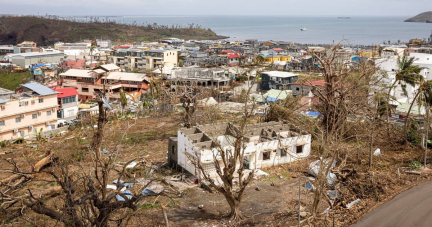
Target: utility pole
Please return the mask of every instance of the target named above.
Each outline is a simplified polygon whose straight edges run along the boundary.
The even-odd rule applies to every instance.
[[[301,225],[300,220],[301,216],[300,218],[301,206],[301,176],[299,173],[299,192],[298,196],[299,194],[298,205],[298,227],[302,226]]]

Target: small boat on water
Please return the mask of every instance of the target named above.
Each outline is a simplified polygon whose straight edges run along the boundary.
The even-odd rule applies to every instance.
[[[301,28],[301,31],[306,31],[308,29],[306,28]]]

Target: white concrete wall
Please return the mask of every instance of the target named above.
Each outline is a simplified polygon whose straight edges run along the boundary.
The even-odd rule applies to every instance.
[[[397,59],[398,58],[394,57],[392,58],[384,59],[380,59],[377,61],[378,65],[381,69],[382,70],[386,72],[389,78],[382,81],[384,85],[389,86],[390,86],[394,83],[395,79],[396,72],[398,69]],[[403,95],[403,91],[401,85],[397,84],[395,88],[392,89],[391,95],[394,96],[397,101],[392,103],[393,105],[397,105],[400,103],[411,103],[415,95],[415,94],[417,87],[415,87],[408,85],[407,84],[406,89],[408,96]]]
[[[246,152],[246,154],[250,154],[251,160],[250,158],[249,169],[258,169],[292,162],[300,158],[303,158],[309,156],[311,151],[311,135],[302,135],[302,136],[286,138],[287,139],[276,140],[262,143],[250,142],[247,144],[246,151],[250,150],[251,151],[256,150],[252,153]],[[303,144],[303,152],[299,154],[296,154],[296,148],[297,144]],[[270,160],[263,160],[263,153],[270,150]],[[280,155],[280,149],[284,147],[288,154],[282,158]]]
[[[63,108],[63,114],[64,114],[63,118],[66,119],[76,119],[78,114],[78,106],[73,106],[71,107]]]
[[[45,96],[36,96],[24,99],[8,101],[10,102],[0,104],[0,106],[5,106],[5,108],[0,109],[0,120],[5,120],[5,125],[0,127],[0,141],[13,139],[21,137],[21,131],[26,136],[34,133],[35,128],[39,131],[41,127],[45,131],[50,130],[52,125],[56,125],[57,119],[57,115],[56,108],[58,107],[57,98],[57,94]],[[21,122],[16,122],[16,118],[21,117]],[[39,98],[43,98],[43,102],[39,104]],[[19,102],[24,102],[23,106],[19,106]],[[13,132],[16,128],[19,132],[17,133]],[[32,114],[36,114],[36,118],[33,118]],[[30,129],[29,126],[33,126],[33,129]],[[27,100],[29,104],[24,104]],[[47,121],[51,125],[46,125]],[[52,113],[49,115],[46,113],[48,112]],[[22,114],[26,115],[22,117]]]
[[[249,158],[249,169],[258,169],[292,162],[298,159],[309,156],[311,151],[311,135],[302,135],[300,136],[266,142],[258,143],[259,136],[251,138],[251,142],[246,144],[245,153],[245,158]],[[178,164],[192,174],[197,174],[200,172],[190,160],[187,154],[196,158],[196,153],[193,149],[193,142],[189,140],[179,129],[178,134]],[[203,166],[212,165],[208,167],[213,167],[214,156],[216,156],[218,160],[222,160],[218,156],[220,148],[214,148],[210,149],[204,149],[200,150],[200,160]],[[226,151],[229,149],[234,150],[232,143],[234,141],[229,141],[226,136],[219,136],[217,139],[221,145],[222,149]],[[263,160],[263,152],[268,150],[270,150],[270,160]],[[296,146],[301,143],[303,147],[303,152],[296,155]],[[215,179],[218,177],[214,167],[208,174]],[[283,148],[288,152],[286,156],[280,156],[280,149]],[[244,163],[242,159],[238,164],[237,169]],[[288,131],[280,133],[287,135]],[[222,162],[220,161],[222,168]]]
[[[178,52],[177,50],[173,50],[171,51],[166,51],[165,50],[163,59],[164,63],[164,66],[167,67],[177,67],[178,65]]]
[[[194,175],[197,171],[197,169],[190,159],[187,154],[191,155],[192,157],[196,157],[195,153],[192,148],[193,148],[193,144],[179,129],[178,134],[178,164],[185,169]]]

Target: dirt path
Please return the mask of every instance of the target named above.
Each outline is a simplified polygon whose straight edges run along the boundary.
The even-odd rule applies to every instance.
[[[418,185],[398,195],[390,201],[380,206],[367,215],[351,227],[367,227],[371,226],[384,227],[428,227],[432,226],[432,180]]]

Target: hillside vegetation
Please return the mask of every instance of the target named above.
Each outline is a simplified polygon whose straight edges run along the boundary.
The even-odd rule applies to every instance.
[[[153,41],[163,38],[174,37],[188,39],[220,39],[226,37],[219,36],[211,30],[192,24],[187,27],[150,24],[145,25],[131,24],[119,24],[111,21],[101,22],[97,20],[93,20],[90,22],[79,22],[67,20],[63,20],[44,18],[32,16],[17,17],[9,16],[2,16],[0,19],[0,43],[13,45],[27,40],[36,42],[39,45],[50,45],[58,41],[69,42],[77,42],[84,39],[109,39],[113,41],[122,42]]]
[[[432,11],[427,11],[429,12],[424,12],[417,15],[404,21],[405,22],[425,22],[432,23]]]
[[[0,87],[3,88],[14,91],[14,90],[22,84],[28,82],[29,79],[33,78],[33,77],[30,72],[31,71],[17,72],[9,72],[6,70],[0,70]]]

